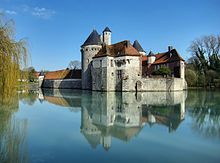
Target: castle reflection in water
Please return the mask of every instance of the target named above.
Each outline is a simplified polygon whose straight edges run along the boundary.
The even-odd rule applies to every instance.
[[[125,141],[129,141],[133,137],[138,134],[145,125],[150,125],[151,127],[155,124],[162,125],[167,128],[169,132],[175,131],[184,119],[185,111],[185,103],[187,92],[182,91],[176,92],[141,92],[137,93],[125,92],[120,93],[118,92],[100,92],[80,91],[48,89],[39,90],[39,98],[42,102],[46,100],[47,101],[54,104],[68,107],[72,111],[79,111],[81,108],[81,132],[85,137],[93,148],[96,148],[100,143],[107,151],[110,147],[112,137]]]

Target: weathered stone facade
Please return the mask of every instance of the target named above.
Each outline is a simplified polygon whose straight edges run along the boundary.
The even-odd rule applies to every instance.
[[[136,39],[132,47],[129,41],[125,41],[115,44],[111,45],[111,32],[109,28],[106,28],[101,36],[95,31],[93,31],[82,46],[81,53],[82,51],[82,89],[87,89],[97,91],[172,91],[183,90],[187,88],[187,85],[184,77],[185,75],[184,69],[185,69],[184,61],[180,60],[178,66],[179,64],[179,78],[149,78],[143,75],[142,66],[142,59],[146,54],[142,47],[140,45]],[[148,57],[148,63],[152,64],[156,61],[156,56],[151,53]],[[175,49],[173,51],[177,53]],[[176,56],[178,57],[178,53]],[[169,64],[172,65],[172,63]]]
[[[98,52],[101,48],[101,46],[99,45],[87,45],[83,47],[82,47],[81,51],[82,57],[81,55],[82,61],[81,60],[82,64],[82,89],[91,90],[92,88],[92,81],[91,68],[92,64],[91,66],[92,59]]]
[[[81,83],[82,83],[81,79],[64,79],[60,80],[59,79],[55,80],[44,80],[42,84],[42,87],[45,88],[61,89],[81,89]]]
[[[123,87],[123,81],[126,80],[128,86],[138,80],[141,80],[140,58],[136,56],[126,56],[114,58],[115,57],[110,57],[106,56],[108,57],[93,58],[92,71],[92,79],[93,81],[92,86],[92,90],[103,91],[124,91],[126,88],[126,86]]]
[[[81,64],[82,62],[81,81],[79,78],[75,79],[61,78],[63,77],[62,72],[59,79],[45,80],[42,75],[39,78],[39,86],[50,88],[65,88],[89,90],[100,91],[120,91],[118,92],[134,91],[138,92],[145,91],[179,91],[187,88],[187,84],[185,80],[185,63],[177,51],[169,46],[168,51],[164,53],[154,55],[151,51],[146,57],[146,53],[136,39],[133,45],[130,44],[130,41],[126,40],[115,44],[111,44],[111,31],[107,26],[100,36],[96,30],[93,30],[81,47]],[[168,67],[172,71],[172,75],[169,77],[162,77],[156,78],[151,76],[152,72],[161,68],[163,66]]]

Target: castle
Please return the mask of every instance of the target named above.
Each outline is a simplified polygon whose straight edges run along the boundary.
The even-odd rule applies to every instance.
[[[93,30],[81,47],[82,77],[82,89],[100,91],[169,91],[182,90],[186,89],[185,74],[185,63],[183,58],[178,54],[177,50],[169,46],[167,52],[155,54],[151,52],[147,55],[137,40],[135,41],[133,45],[127,40],[112,44],[111,43],[112,32],[107,26],[100,35],[96,30]],[[158,69],[163,66],[168,67],[172,73],[172,78],[152,78],[151,76],[153,71]]]
[[[98,91],[120,91],[118,92],[134,91],[138,92],[143,91],[175,91],[184,90],[187,88],[187,84],[185,80],[185,61],[179,54],[176,49],[169,46],[167,52],[154,54],[151,50],[147,56],[145,51],[137,40],[132,44],[127,40],[112,44],[111,43],[112,32],[107,26],[100,35],[96,30],[93,30],[81,47],[81,56],[82,70],[69,70],[69,69],[50,72],[39,76],[39,86],[46,88],[59,88],[78,89]],[[158,76],[153,75],[155,71],[159,70],[163,67],[172,72],[167,76],[156,75]]]

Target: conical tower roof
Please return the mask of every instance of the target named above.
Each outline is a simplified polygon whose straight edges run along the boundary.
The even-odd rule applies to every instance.
[[[106,27],[103,31],[104,32],[110,32],[112,31],[108,28],[110,27]]]
[[[151,50],[147,56],[155,56],[155,55]]]
[[[94,29],[86,40],[81,47],[89,45],[100,45],[101,43],[100,37],[97,31],[95,30]]]
[[[136,39],[133,44],[133,47],[139,52],[145,52],[142,47]]]

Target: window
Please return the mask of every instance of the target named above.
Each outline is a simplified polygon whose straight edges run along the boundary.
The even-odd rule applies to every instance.
[[[111,60],[111,67],[114,67],[113,62],[113,60]]]
[[[100,67],[102,67],[102,60],[100,60]]]
[[[88,51],[88,48],[84,49],[87,51]]]
[[[120,79],[122,78],[122,70],[117,70],[117,78]]]

